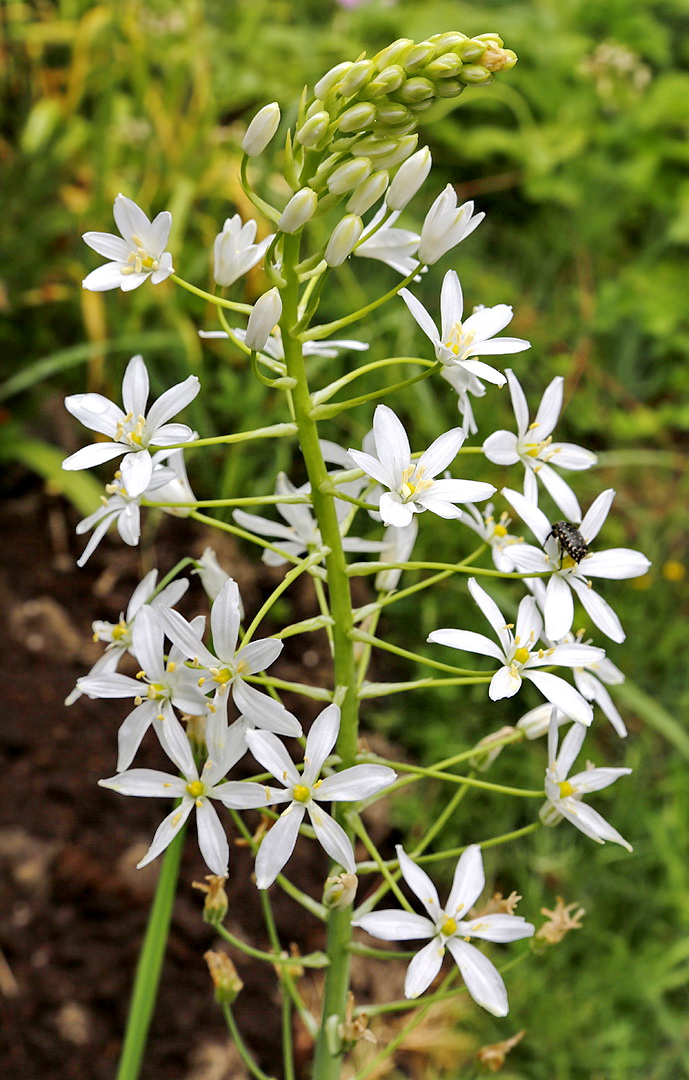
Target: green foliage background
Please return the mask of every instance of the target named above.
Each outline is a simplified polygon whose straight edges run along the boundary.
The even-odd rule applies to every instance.
[[[466,1018],[475,1045],[529,1029],[502,1074],[515,1080],[672,1080],[689,1074],[689,926],[687,668],[687,480],[685,457],[689,419],[689,13],[685,0],[534,0],[369,2],[352,11],[318,0],[208,0],[23,3],[4,0],[0,161],[4,199],[0,267],[0,347],[4,369],[0,455],[15,457],[50,481],[64,482],[55,452],[40,443],[51,399],[85,387],[113,393],[129,355],[142,351],[160,388],[194,370],[205,390],[189,413],[203,435],[281,419],[280,404],[249,378],[240,358],[199,342],[196,330],[212,326],[210,313],[170,284],[128,295],[82,293],[79,281],[97,262],[79,239],[85,229],[109,230],[113,197],[121,190],[151,212],[172,210],[174,264],[186,279],[211,288],[209,248],[226,215],[251,212],[236,179],[241,135],[255,108],[276,98],[290,122],[301,88],[340,60],[374,51],[399,35],[417,39],[452,27],[470,34],[497,30],[521,58],[514,71],[423,116],[420,136],[433,148],[434,182],[405,215],[413,228],[446,181],[488,213],[486,224],[415,288],[432,309],[444,268],[458,268],[469,304],[514,304],[513,332],[533,341],[533,350],[512,360],[533,407],[555,373],[566,377],[566,411],[557,435],[597,450],[601,464],[575,483],[584,506],[608,485],[619,492],[603,538],[606,546],[638,546],[654,560],[650,574],[638,583],[606,583],[603,591],[620,613],[629,637],[609,654],[629,675],[616,697],[631,730],[623,745],[600,718],[587,751],[599,763],[631,765],[636,771],[597,802],[636,849],[597,848],[565,825],[487,854],[487,866],[504,892],[524,891],[523,913],[532,918],[558,894],[587,908],[584,929],[520,965],[510,976],[511,1015],[502,1023],[471,1009]],[[489,707],[479,687],[463,699],[415,696],[372,709],[368,720],[420,759],[431,761],[516,718],[535,698]],[[195,457],[189,468],[199,498],[271,489],[277,468],[300,470],[285,448],[259,444],[253,451]],[[419,651],[430,629],[473,619],[464,584],[457,582],[417,605],[405,600],[383,624],[384,634]],[[399,405],[418,449],[456,418],[452,394],[427,381],[404,392]],[[449,839],[458,844],[484,837],[488,811],[493,835],[527,822],[534,809],[467,798]],[[336,317],[396,278],[378,265],[358,260],[341,271],[342,290],[321,311],[323,319]],[[402,302],[385,307],[371,344],[371,359],[407,352],[412,327]],[[543,745],[530,744],[504,754],[492,769],[495,780],[531,787],[541,782]],[[491,391],[476,407],[481,433],[512,424],[507,394]],[[457,527],[423,520],[418,552],[457,552]],[[367,407],[333,424],[332,438],[355,443],[371,423]],[[267,195],[284,198],[276,163],[258,164]],[[400,827],[428,817],[429,807],[411,800],[396,812]],[[426,1076],[472,1076],[471,1058],[448,1071],[429,1065]],[[87,481],[65,492],[84,513],[92,492]],[[250,301],[265,288],[257,269],[239,287]],[[323,383],[346,369],[348,357],[322,366]],[[509,611],[517,594],[497,584],[491,593]],[[390,677],[414,677],[406,665]]]

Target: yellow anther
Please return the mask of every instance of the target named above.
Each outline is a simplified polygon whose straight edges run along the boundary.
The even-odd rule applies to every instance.
[[[310,799],[311,791],[309,787],[302,785],[295,785],[292,790],[294,800],[301,803],[306,803]]]
[[[112,628],[112,639],[115,641],[120,640],[126,635],[127,631],[127,626],[126,621],[122,620]]]
[[[204,794],[205,786],[200,780],[196,780],[187,784],[185,788],[186,792],[196,800],[197,799]]]
[[[227,667],[221,669],[215,668],[210,669],[213,677],[213,681],[220,685],[224,685],[230,682],[233,677],[233,673],[231,669]]]
[[[517,649],[514,654],[513,660],[518,664],[524,664],[529,658],[530,653],[528,649],[522,647]]]
[[[569,781],[563,781],[558,784],[561,798],[565,798],[571,796],[575,793],[575,789]]]
[[[176,669],[177,665],[174,661],[168,663],[167,668],[167,672],[170,673],[174,673]]]

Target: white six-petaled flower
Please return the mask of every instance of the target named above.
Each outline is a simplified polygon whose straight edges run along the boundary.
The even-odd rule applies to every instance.
[[[509,526],[512,520],[506,512],[502,513],[496,522],[493,503],[488,503],[482,511],[472,504],[467,504],[463,523],[473,530],[482,540],[490,546],[494,564],[499,571],[510,572],[515,568],[510,556],[510,551],[513,545],[523,542],[521,538],[509,532]]]
[[[355,873],[356,867],[352,844],[344,830],[319,804],[324,801],[357,801],[368,798],[391,784],[396,778],[396,773],[386,766],[370,764],[356,765],[320,779],[320,773],[337,740],[340,726],[340,711],[338,705],[328,705],[316,719],[307,735],[303,773],[299,773],[281,742],[272,734],[262,731],[247,731],[246,739],[252,754],[285,788],[269,788],[266,804],[290,803],[263,840],[256,859],[256,881],[259,889],[265,889],[274,881],[293,852],[301,823],[307,813],[319,841],[327,853],[349,873]]]
[[[511,552],[515,568],[523,573],[550,572],[543,605],[546,636],[553,640],[560,640],[571,630],[574,616],[573,593],[577,596],[590,618],[606,636],[619,643],[626,639],[618,617],[608,603],[593,590],[589,578],[627,579],[640,576],[647,572],[651,562],[641,553],[626,547],[588,553],[577,562],[561,549],[558,540],[551,534],[552,526],[543,511],[519,493],[506,488],[502,494],[530,528],[542,547],[524,544],[514,548]],[[587,546],[597,536],[607,517],[615,494],[614,489],[607,489],[596,498],[581,522],[579,531]]]
[[[258,224],[252,218],[244,224],[238,213],[225,221],[222,232],[217,235],[214,242],[214,279],[219,286],[225,287],[230,286],[261,260],[273,239],[274,233],[258,243],[254,243]]]
[[[474,214],[474,201],[465,202],[461,207],[457,208],[457,195],[452,185],[448,184],[431,206],[424,220],[419,245],[418,257],[422,264],[433,264],[446,253],[470,235],[484,219],[485,212]]]
[[[384,203],[366,227],[359,242],[354,250],[355,256],[373,259],[384,263],[405,277],[420,265],[416,255],[420,238],[418,234],[409,230],[393,227],[401,211],[390,212]]]
[[[584,795],[607,787],[620,777],[632,773],[631,768],[589,768],[572,776],[568,774],[581,749],[585,736],[585,729],[578,724],[573,724],[567,733],[558,752],[558,725],[556,717],[551,717],[548,738],[548,765],[545,776],[545,787],[546,801],[540,811],[541,820],[547,825],[555,825],[564,817],[587,836],[599,843],[609,840],[619,844],[631,852],[632,847],[599,813],[581,801]]]
[[[538,504],[538,477],[559,508],[572,523],[581,522],[581,511],[574,492],[551,466],[555,465],[568,470],[586,470],[596,463],[598,455],[574,444],[552,442],[552,433],[562,410],[564,381],[563,376],[556,376],[545,390],[534,421],[530,424],[528,407],[522,387],[512,371],[505,369],[517,426],[517,435],[502,429],[493,433],[483,443],[483,451],[488,460],[499,465],[511,465],[521,461],[525,467],[524,494],[531,503]]]
[[[505,943],[533,936],[534,926],[520,916],[498,913],[469,918],[470,910],[484,889],[485,879],[480,847],[472,844],[463,852],[456,866],[452,888],[445,908],[441,906],[434,884],[425,872],[413,862],[400,845],[396,848],[401,871],[408,886],[425,907],[428,917],[406,911],[393,909],[374,912],[362,916],[353,924],[374,936],[389,941],[431,939],[409,964],[405,981],[405,997],[414,999],[426,991],[439,971],[446,949],[450,952],[459,969],[468,991],[477,1003],[495,1016],[505,1016],[508,1012],[508,999],[503,979],[490,960],[468,941],[473,938]]]
[[[87,232],[82,236],[88,246],[111,261],[91,272],[83,281],[83,288],[92,291],[104,291],[119,288],[123,291],[130,291],[138,287],[150,276],[153,284],[158,284],[174,273],[171,254],[165,250],[172,222],[171,214],[164,210],[151,222],[142,209],[129,198],[119,194],[114,201],[113,215],[121,236],[98,232]]]
[[[404,427],[394,412],[385,405],[378,405],[374,413],[373,432],[377,456],[349,448],[348,453],[365,473],[389,489],[380,496],[379,510],[384,524],[403,527],[409,524],[414,514],[428,510],[444,518],[456,519],[462,517],[462,512],[455,504],[459,502],[479,501],[489,498],[496,489],[491,485],[471,480],[435,479],[453,460],[465,439],[465,432],[460,428],[452,429],[437,438],[417,461],[413,461],[409,441]]]
[[[151,481],[154,462],[149,448],[161,448],[188,441],[194,437],[193,429],[183,424],[168,421],[195,398],[200,388],[199,378],[193,375],[163,393],[146,413],[149,391],[148,371],[141,356],[137,355],[130,360],[124,375],[122,386],[123,409],[99,393],[72,394],[65,399],[65,408],[85,426],[108,437],[108,441],[102,441],[81,449],[64,460],[61,467],[67,470],[78,470],[95,466],[125,454],[120,466],[123,486],[129,496],[136,497],[143,493]]]
[[[579,692],[563,679],[549,672],[534,670],[547,666],[581,667],[591,661],[603,659],[604,650],[581,644],[562,644],[545,648],[538,645],[543,627],[543,622],[534,597],[528,596],[521,600],[513,633],[513,624],[508,623],[493,600],[472,578],[467,583],[472,596],[496,634],[498,643],[478,633],[452,628],[440,629],[431,633],[427,641],[492,657],[503,664],[493,676],[489,688],[489,697],[494,701],[517,694],[524,678],[532,682],[544,697],[568,716],[584,725],[591,724],[592,709]]]

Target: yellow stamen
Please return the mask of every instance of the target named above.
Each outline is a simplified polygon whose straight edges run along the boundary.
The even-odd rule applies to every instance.
[[[528,649],[521,647],[516,650],[513,658],[516,663],[520,664],[524,664],[528,659],[530,654]]]
[[[301,803],[307,803],[311,795],[311,791],[310,788],[303,785],[295,785],[292,790],[294,800]]]
[[[197,799],[204,794],[205,786],[200,780],[196,780],[187,784],[185,789],[192,798]]]
[[[457,930],[457,922],[451,917],[446,917],[441,927],[441,931],[445,936],[449,937],[455,934]]]

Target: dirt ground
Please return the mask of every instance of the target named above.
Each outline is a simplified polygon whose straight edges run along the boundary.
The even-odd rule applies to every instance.
[[[164,812],[158,800],[127,799],[97,786],[97,780],[115,773],[115,734],[129,703],[81,699],[69,709],[62,703],[79,675],[86,672],[102,649],[91,642],[91,621],[96,617],[116,621],[143,572],[156,565],[165,574],[183,553],[199,554],[209,539],[187,521],[165,518],[153,542],[133,550],[116,540],[103,543],[83,570],[74,565],[83,541],[74,536],[75,514],[28,476],[10,471],[4,476],[4,555],[0,581],[0,602],[6,634],[0,748],[4,761],[0,800],[0,1076],[15,1080],[110,1080],[115,1074],[135,965],[158,870],[156,863],[139,872],[135,868]],[[207,872],[192,837],[186,844],[179,891],[142,1080],[238,1080],[245,1075],[213,998],[203,952],[219,944],[201,918],[202,895],[190,886]],[[278,1073],[280,1015],[273,971],[234,956],[245,986],[235,1008],[239,1024],[263,1068]],[[233,847],[228,927],[258,947],[267,947],[248,852]],[[285,678],[327,682],[330,674],[324,644],[317,636],[289,641],[276,671]],[[254,611],[281,573],[246,561],[229,542],[218,554],[237,579],[248,610]],[[318,923],[274,890],[275,909],[284,940],[307,950],[322,945]],[[326,866],[315,846],[301,840],[291,868],[319,898]],[[164,768],[155,739],[146,739],[136,764]],[[297,593],[298,619],[314,613],[307,582]],[[301,700],[288,702],[308,727],[319,706]],[[196,592],[182,611],[204,610],[203,598]],[[301,1062],[309,1057],[308,1039],[296,1032]]]

